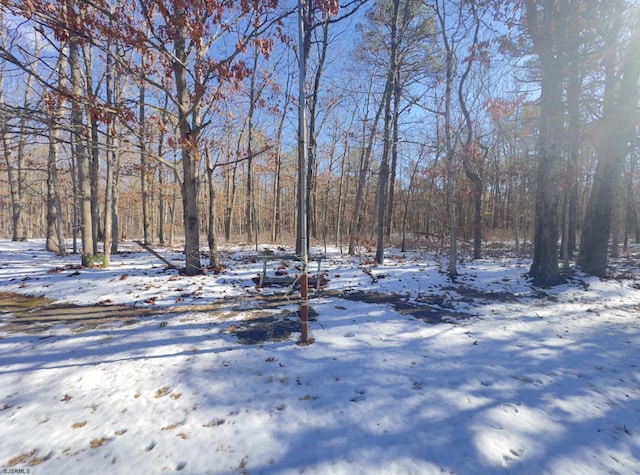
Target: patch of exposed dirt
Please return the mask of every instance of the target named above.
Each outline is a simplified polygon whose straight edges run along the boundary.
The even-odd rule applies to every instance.
[[[459,300],[469,303],[473,302],[475,300],[479,300],[485,302],[489,301],[506,302],[513,302],[517,301],[517,297],[509,292],[487,292],[462,285],[452,287],[446,287],[442,289],[455,292],[463,298]]]
[[[418,302],[410,302],[405,295],[393,293],[389,294],[374,292],[355,291],[346,293],[336,292],[332,293],[333,296],[339,297],[348,300],[376,304],[389,305],[400,314],[412,316],[425,322],[430,324],[447,323],[453,320],[467,319],[474,315],[456,311],[448,304],[444,297],[434,296],[430,299],[423,299]]]
[[[285,341],[289,339],[292,333],[299,332],[301,328],[300,318],[296,312],[286,311],[275,313],[262,310],[256,310],[254,311],[249,311],[244,320],[235,322],[227,327],[223,332],[234,335],[240,343],[249,345],[256,344],[261,344],[267,342],[274,342]],[[318,313],[309,306],[309,321],[312,322],[317,320]]]

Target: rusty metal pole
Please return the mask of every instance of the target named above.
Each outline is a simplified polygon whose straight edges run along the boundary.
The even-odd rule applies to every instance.
[[[307,169],[306,150],[307,146],[306,129],[306,98],[305,91],[306,69],[306,54],[304,44],[304,28],[305,0],[298,0],[299,58],[299,97],[298,120],[298,162],[299,210],[298,214],[300,238],[300,259],[302,268],[300,282],[300,297],[301,331],[300,344],[309,344],[309,324],[308,319],[309,315],[308,300],[308,240],[307,201]]]

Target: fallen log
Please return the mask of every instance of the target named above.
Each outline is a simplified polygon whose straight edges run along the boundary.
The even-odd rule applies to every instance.
[[[144,242],[138,240],[134,240],[134,242],[144,249],[152,254],[163,262],[171,269],[179,270],[179,268],[173,264],[154,250],[147,245],[143,243]]]

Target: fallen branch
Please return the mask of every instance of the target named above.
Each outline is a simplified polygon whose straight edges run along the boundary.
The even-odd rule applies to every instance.
[[[171,269],[179,270],[179,268],[163,257],[155,251],[149,247],[149,246],[138,240],[134,240],[134,242],[144,249],[149,252],[162,261]]]

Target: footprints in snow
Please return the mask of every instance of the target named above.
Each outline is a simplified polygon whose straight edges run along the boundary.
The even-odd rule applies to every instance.
[[[355,392],[354,390],[355,394],[350,400],[352,402],[360,402],[366,399],[366,390],[364,389],[356,389]]]
[[[507,464],[508,464],[515,461],[515,460],[520,459],[524,454],[524,450],[521,448],[512,449],[514,448],[510,449],[508,453],[503,455],[503,461]]]
[[[187,462],[185,461],[178,461],[173,468],[176,471],[181,471],[187,466]],[[155,448],[157,444],[155,441],[152,441],[144,447],[144,451],[146,452],[150,452]],[[166,467],[162,470],[170,470],[170,467]]]

